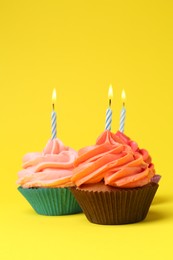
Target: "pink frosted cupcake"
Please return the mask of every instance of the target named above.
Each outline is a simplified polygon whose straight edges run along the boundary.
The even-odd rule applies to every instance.
[[[72,177],[72,180],[76,187],[71,188],[72,191],[89,221],[98,224],[127,224],[141,221],[145,218],[158,187],[158,183],[152,180],[155,175],[154,165],[152,164],[151,157],[145,149],[139,149],[138,145],[128,137],[119,131],[115,135],[109,131],[105,131],[98,139],[95,145],[83,148],[78,153],[78,157],[75,161],[74,165],[75,165],[74,173]]]
[[[63,145],[63,144],[60,140],[56,138],[57,139],[49,140],[45,148],[42,153],[30,153],[26,154],[23,158],[23,169],[18,173],[18,177],[17,184],[19,184],[18,191],[23,195],[33,208],[38,214],[47,215],[62,215],[73,214],[81,212],[81,209],[79,205],[70,190],[69,187],[73,186],[71,179],[73,172],[73,163],[77,156],[77,152],[69,147]]]

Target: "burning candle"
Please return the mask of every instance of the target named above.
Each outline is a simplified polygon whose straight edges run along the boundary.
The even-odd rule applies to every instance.
[[[109,105],[106,111],[106,120],[105,129],[110,131],[111,130],[112,116],[111,101],[111,99],[113,95],[113,90],[112,85],[110,85],[108,93]]]
[[[56,126],[56,116],[55,107],[56,95],[56,91],[54,88],[52,95],[52,107],[53,109],[51,115],[51,124],[52,136],[52,140],[56,138],[57,131]]]
[[[122,132],[124,132],[125,120],[126,112],[125,105],[125,101],[126,95],[124,90],[123,89],[122,94],[121,98],[122,96],[123,106],[121,111],[120,120],[120,126],[119,130]]]

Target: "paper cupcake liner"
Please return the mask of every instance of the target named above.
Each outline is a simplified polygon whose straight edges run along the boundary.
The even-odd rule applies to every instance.
[[[74,214],[82,212],[81,208],[80,207],[75,198],[69,189],[70,188],[26,188],[18,187],[19,192],[21,193],[30,204],[35,211],[39,214],[44,215],[54,216],[61,215],[65,215]]]
[[[86,216],[89,221],[93,223],[105,225],[115,225],[128,224],[138,222],[143,220],[146,216],[158,187],[158,183],[151,183],[147,185],[142,187],[130,189],[117,189],[116,187],[114,191],[93,191],[81,190],[78,188],[72,187],[71,190],[82,209]]]

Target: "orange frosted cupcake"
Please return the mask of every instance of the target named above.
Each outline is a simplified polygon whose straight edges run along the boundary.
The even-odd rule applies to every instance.
[[[96,145],[83,148],[78,152],[78,157],[74,163],[75,166],[72,182],[77,186],[71,189],[89,221],[98,224],[127,224],[141,221],[145,218],[158,187],[158,183],[152,180],[155,175],[154,165],[152,163],[151,158],[147,151],[143,149],[139,149],[138,145],[128,137],[119,131],[115,135],[109,131],[104,131],[102,135],[97,140]]]
[[[77,152],[71,148],[65,146],[58,138],[54,138],[56,139],[49,140],[43,152],[37,153],[30,153],[26,154],[23,158],[22,170],[18,173],[18,177],[17,184],[19,185],[18,189],[21,194],[25,197],[32,207],[38,214],[47,215],[64,215],[78,213],[82,211],[79,205],[70,190],[69,187],[73,186],[71,179],[73,172],[74,165],[73,164],[77,156]]]

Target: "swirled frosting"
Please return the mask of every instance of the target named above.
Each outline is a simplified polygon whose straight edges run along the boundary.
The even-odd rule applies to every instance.
[[[60,140],[56,138],[57,139],[49,140],[42,153],[30,153],[26,154],[23,158],[23,163],[22,165],[23,169],[18,173],[18,177],[17,184],[21,185],[23,188],[38,187],[67,187],[73,185],[71,181],[74,166],[73,163],[77,156],[77,152],[74,150],[64,145]]]
[[[133,141],[128,137],[119,131],[115,134],[109,131],[104,131],[99,137],[96,142],[96,145],[86,147],[79,150],[78,154],[78,158],[75,160],[74,165],[75,166],[74,171],[72,178],[73,183],[77,186],[84,184],[89,184],[98,183],[104,180],[105,185],[108,185],[117,187],[128,188],[139,187],[147,184],[151,182],[151,178],[155,175],[154,165],[152,164],[150,154],[144,149],[139,149],[137,143]]]

